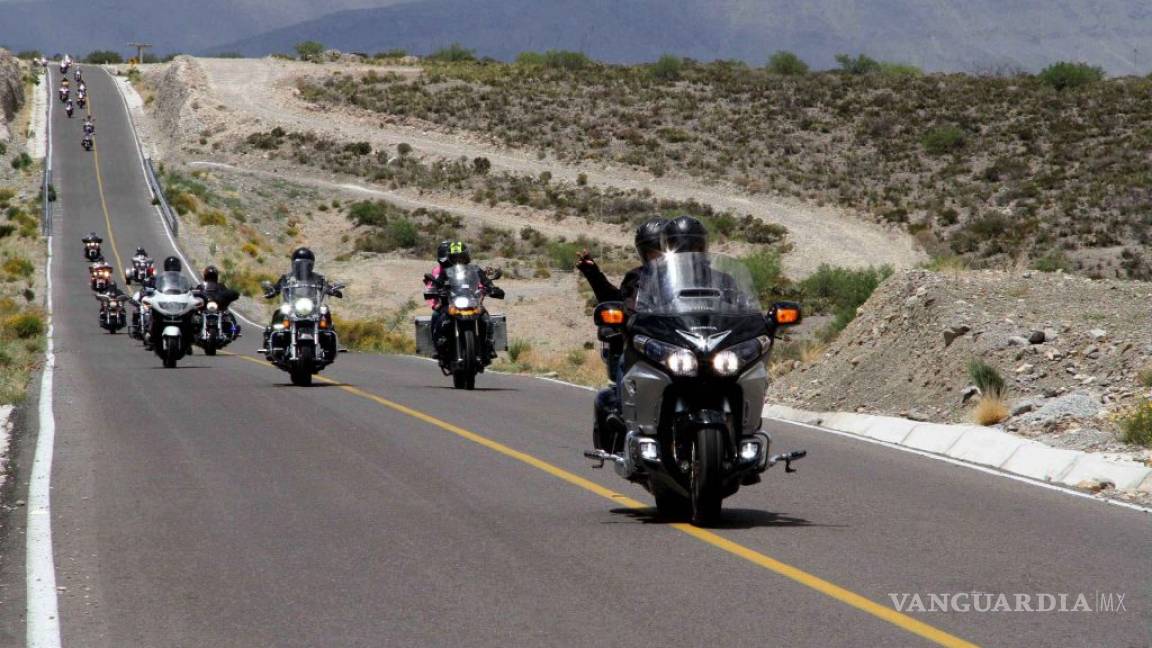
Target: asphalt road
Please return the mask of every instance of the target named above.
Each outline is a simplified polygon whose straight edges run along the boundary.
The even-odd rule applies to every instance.
[[[260,335],[249,328],[231,356],[193,356],[171,371],[125,336],[99,330],[79,238],[95,229],[127,259],[138,243],[161,259],[171,247],[150,203],[125,112],[109,77],[88,68],[98,139],[94,156],[79,149],[80,123],[55,112],[53,142],[59,200],[55,216],[56,436],[51,515],[64,646],[622,646],[894,646],[960,642],[1009,646],[1152,646],[1152,520],[1149,516],[835,435],[784,425],[772,425],[777,447],[809,449],[796,475],[770,470],[764,481],[727,501],[725,524],[707,533],[656,521],[646,493],[588,465],[579,453],[590,444],[590,391],[525,377],[483,375],[475,392],[455,392],[432,364],[415,358],[346,354],[324,374],[333,381],[299,389],[253,354]],[[955,594],[975,591],[1000,595],[1124,593],[1124,612],[915,612],[893,616],[891,594]],[[0,645],[22,645],[23,564],[8,538],[0,612]]]

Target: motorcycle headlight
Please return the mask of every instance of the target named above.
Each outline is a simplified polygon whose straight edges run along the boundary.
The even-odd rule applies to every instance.
[[[314,306],[314,302],[308,298],[298,298],[294,304],[294,308],[297,315],[302,316],[308,316],[313,312]]]
[[[291,304],[285,303],[280,307],[279,312],[285,316],[290,314],[292,310]]]
[[[715,372],[720,375],[730,376],[736,373],[740,367],[740,363],[736,354],[730,350],[724,350],[714,355],[712,359],[712,366]]]
[[[698,369],[698,361],[695,354],[687,349],[664,343],[641,335],[634,338],[633,343],[634,347],[650,359],[665,366],[674,376],[695,376]]]
[[[453,304],[456,308],[462,309],[470,307],[470,298],[463,296],[459,296],[454,299]]]
[[[771,341],[766,335],[740,343],[717,353],[713,356],[711,361],[712,367],[716,374],[724,376],[734,375],[744,367],[757,360],[771,348]]]
[[[210,312],[216,312],[218,309],[218,304],[213,301],[209,301],[205,309]]]

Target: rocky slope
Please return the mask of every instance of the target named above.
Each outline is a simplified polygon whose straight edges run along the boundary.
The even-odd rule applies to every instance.
[[[1007,398],[1014,415],[1005,421],[1005,429],[1055,445],[1095,451],[1136,451],[1116,440],[1114,414],[1149,394],[1140,373],[1152,364],[1147,304],[1152,296],[1152,284],[1126,281],[1096,281],[1064,274],[981,272],[947,274],[916,270],[896,274],[880,287],[840,337],[811,365],[796,363],[794,369],[773,384],[768,400],[807,409],[833,411],[866,411],[934,421],[968,421],[972,407],[968,363],[978,358],[998,369],[1008,386]]]
[[[14,117],[24,102],[24,89],[22,68],[20,63],[8,50],[0,49],[0,142],[6,142],[11,138],[7,125]]]

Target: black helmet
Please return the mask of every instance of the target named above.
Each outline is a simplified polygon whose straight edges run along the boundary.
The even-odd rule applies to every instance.
[[[164,261],[163,267],[165,272],[170,271],[180,272],[182,268],[180,260],[174,256],[169,256]]]
[[[291,257],[293,261],[302,260],[315,261],[315,255],[308,247],[301,247],[294,250]]]
[[[219,276],[219,272],[217,268],[213,265],[209,265],[204,269],[203,274],[203,280],[206,282],[218,282]]]
[[[469,264],[471,261],[470,253],[466,244],[460,241],[452,241],[449,246],[449,260],[451,264]]]
[[[437,248],[436,254],[436,258],[439,264],[443,266],[448,264],[451,249],[452,241],[446,240],[440,242]]]
[[[664,229],[668,222],[666,219],[658,217],[646,220],[637,227],[634,240],[636,249],[642,260],[647,260],[648,253],[662,250],[662,237]]]
[[[135,252],[135,255],[140,256],[147,256],[146,250],[142,247],[138,247]]]
[[[664,245],[667,250],[673,252],[705,252],[707,248],[707,230],[699,220],[690,216],[680,216],[668,222],[664,229]]]

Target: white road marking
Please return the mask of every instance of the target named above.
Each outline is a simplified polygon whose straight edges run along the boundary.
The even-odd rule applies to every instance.
[[[45,358],[39,402],[39,430],[29,485],[26,540],[26,643],[31,648],[57,648],[61,647],[60,628],[52,538],[50,497],[55,428],[53,404],[54,336],[52,297],[52,246],[53,238],[50,234],[47,239],[46,274],[46,310],[48,323]],[[53,100],[51,82],[45,83],[48,99],[46,168],[52,169],[51,125]]]
[[[803,423],[774,418],[764,419],[780,423],[828,433],[909,453],[1023,483],[1077,497],[1146,513],[1152,513],[1152,508],[1110,498],[1096,496],[1059,485],[1041,481],[1020,475],[1005,472],[992,468],[963,461],[957,459],[846,432]]]

